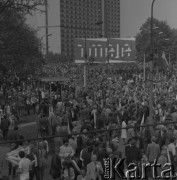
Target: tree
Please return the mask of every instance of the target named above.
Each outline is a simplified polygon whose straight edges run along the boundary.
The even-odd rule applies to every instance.
[[[50,52],[49,51],[48,56],[47,58],[49,63],[58,63],[59,61],[60,55],[57,53]]]
[[[40,40],[37,38],[37,34],[35,30],[29,27],[25,22],[26,20],[23,15],[16,10],[8,10],[10,11],[6,11],[6,13],[2,13],[0,19],[0,45],[1,49],[0,54],[0,70],[3,75],[7,79],[11,79],[10,76],[13,77],[18,76],[23,77],[34,74],[36,68],[40,67],[43,62],[43,58],[41,53],[39,49]]]
[[[175,47],[177,47],[177,34],[174,33],[176,32],[175,30],[170,28],[166,21],[160,21],[156,19],[154,19],[153,35],[154,49],[154,53],[158,55],[160,57],[163,51],[165,51],[166,54],[170,53],[174,51]],[[149,61],[150,61],[151,48],[151,43],[150,38],[151,34],[150,30],[151,22],[151,18],[148,18],[146,22],[141,26],[140,31],[136,36],[136,44],[137,56],[139,60],[143,59],[143,54],[146,54],[146,60]],[[154,27],[158,27],[159,28],[154,28]]]
[[[49,63],[64,63],[68,62],[72,63],[73,61],[73,56],[66,56],[62,54],[55,53],[51,52],[48,53],[48,58],[47,58]]]
[[[29,13],[33,10],[37,10],[37,6],[42,5],[44,5],[45,1],[46,0],[0,0],[0,15],[5,12],[9,11],[10,10],[15,10],[21,13],[25,13],[25,14]]]

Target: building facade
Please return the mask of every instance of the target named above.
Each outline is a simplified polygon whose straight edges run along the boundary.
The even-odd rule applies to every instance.
[[[74,56],[74,42],[75,38],[98,38],[102,37],[113,38],[120,38],[120,0],[60,0],[60,40],[61,54],[68,56]]]

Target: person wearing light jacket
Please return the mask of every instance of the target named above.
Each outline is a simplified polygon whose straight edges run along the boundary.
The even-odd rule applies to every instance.
[[[60,152],[59,155],[60,157],[62,162],[65,160],[69,160],[73,157],[75,153],[73,149],[69,144],[69,142],[68,138],[64,138],[63,140],[63,144],[60,148]]]

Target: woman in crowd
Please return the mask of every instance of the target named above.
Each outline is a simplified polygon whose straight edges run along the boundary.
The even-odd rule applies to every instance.
[[[62,168],[61,163],[61,158],[59,157],[59,153],[60,149],[61,148],[57,147],[56,146],[55,151],[52,157],[50,170],[50,174],[54,180],[59,180],[61,176],[62,170],[61,172]]]

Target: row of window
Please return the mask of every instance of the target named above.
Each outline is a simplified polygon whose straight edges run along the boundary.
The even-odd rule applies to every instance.
[[[83,15],[83,13],[86,14],[91,14],[89,15],[96,14],[101,14],[102,12],[102,10],[101,9],[97,10],[97,8],[95,9],[85,9],[81,8],[75,9],[64,8],[66,9],[62,9],[61,12],[60,10],[61,14],[67,14],[65,15],[69,14],[73,14],[74,15],[82,13]]]
[[[71,40],[71,42],[76,38],[86,38],[84,37],[89,38],[97,38],[95,37],[99,38],[101,34],[102,33],[97,33],[93,34],[87,34],[85,37],[85,34],[80,34],[70,35],[66,35],[62,34],[62,37],[63,41],[70,42]],[[118,31],[114,30],[116,31],[114,32],[120,32]]]
[[[92,28],[100,29],[101,25],[100,26],[95,24],[97,22],[99,22],[99,20],[93,19],[88,19],[88,21],[87,20],[83,20],[79,19],[81,20],[71,19],[63,19],[62,18],[61,23],[63,26],[66,25],[70,27],[73,26],[71,27],[76,27],[80,28],[78,27],[87,28],[94,29]],[[90,23],[86,24],[84,23],[88,22]]]
[[[82,9],[80,10],[87,9],[95,9],[99,10],[97,9],[103,7],[100,5],[95,6],[97,5],[77,5],[73,6],[65,5],[60,5],[60,9],[62,10],[63,9],[69,9],[71,10],[76,9],[76,10],[80,9],[78,10]]]
[[[101,19],[101,14],[92,14],[88,15],[81,13],[83,14],[78,15],[72,14],[68,15],[68,18],[66,18],[67,15],[62,16],[63,18],[61,19],[68,20],[74,20],[83,21],[85,25],[86,23],[86,19],[88,21],[89,20],[94,22]]]
[[[62,28],[61,32],[64,33],[85,33],[83,34],[87,33],[91,33],[100,32],[102,31],[100,27],[99,29],[92,27],[86,28],[83,26],[84,27],[80,26],[74,27],[75,26],[71,27],[71,25],[65,24],[61,26],[65,27],[66,28]]]

